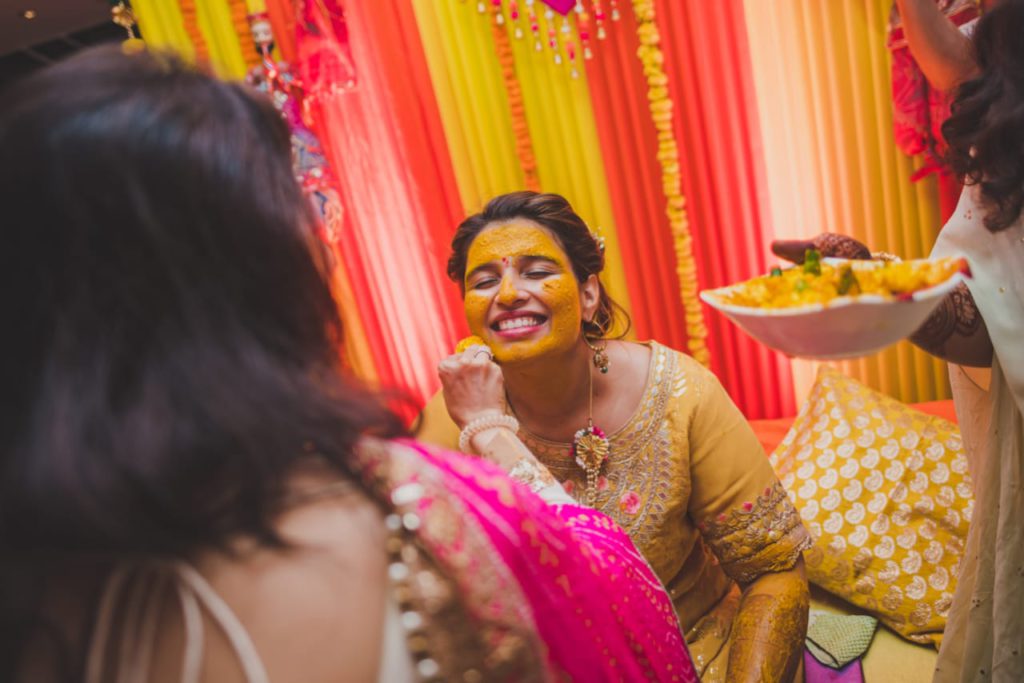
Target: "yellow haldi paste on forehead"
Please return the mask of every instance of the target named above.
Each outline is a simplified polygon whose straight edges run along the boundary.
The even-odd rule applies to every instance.
[[[490,263],[500,264],[504,259],[514,260],[526,256],[535,256],[550,259],[571,273],[571,266],[564,251],[554,238],[548,231],[533,223],[524,222],[489,227],[480,232],[471,244],[467,254],[467,275],[480,266]]]

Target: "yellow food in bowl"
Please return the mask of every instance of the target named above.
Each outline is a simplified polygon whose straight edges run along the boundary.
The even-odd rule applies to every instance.
[[[840,297],[855,297],[861,295],[874,295],[889,299],[897,299],[940,284],[967,267],[962,258],[893,262],[850,262],[837,265],[813,260],[804,265],[783,270],[775,269],[771,274],[754,278],[723,293],[722,300],[731,305],[755,308],[783,308],[817,304],[827,304]]]

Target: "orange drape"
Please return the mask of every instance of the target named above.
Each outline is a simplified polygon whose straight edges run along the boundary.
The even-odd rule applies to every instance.
[[[284,60],[290,63],[295,60],[295,0],[266,0],[266,10],[271,22],[277,48]]]

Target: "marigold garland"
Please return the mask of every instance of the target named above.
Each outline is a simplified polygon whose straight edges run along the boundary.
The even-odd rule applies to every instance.
[[[195,59],[197,63],[209,63],[209,52],[207,44],[198,24],[196,3],[195,0],[179,0],[184,27],[195,52]]]
[[[229,0],[230,15],[233,28],[238,38],[242,55],[247,71],[261,64],[262,60],[256,48],[251,29],[248,16],[248,10],[245,0]]]
[[[496,50],[507,94],[517,157],[524,174],[524,187],[529,190],[540,191],[540,185],[536,160],[526,118],[521,86],[515,68],[515,60],[512,46],[505,24],[492,23],[492,28]]]
[[[666,201],[666,212],[673,237],[677,263],[676,271],[680,284],[680,293],[685,314],[688,349],[692,357],[707,367],[710,363],[710,354],[706,345],[707,331],[702,307],[698,297],[697,270],[692,248],[692,241],[684,197],[682,193],[678,145],[673,128],[672,115],[674,104],[668,92],[668,78],[663,68],[664,55],[660,48],[660,38],[655,19],[654,0],[631,0],[637,22],[638,54],[648,86],[649,109],[657,132],[658,146],[657,158],[662,168],[662,180]]]

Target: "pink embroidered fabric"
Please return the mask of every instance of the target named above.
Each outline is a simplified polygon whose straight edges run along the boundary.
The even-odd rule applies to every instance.
[[[591,509],[572,505],[549,506],[525,488],[509,480],[503,472],[485,462],[407,442],[438,473],[444,489],[432,492],[459,499],[514,577],[530,609],[536,628],[544,643],[552,678],[585,681],[698,681],[669,596],[624,531],[608,517]],[[435,548],[435,556],[445,557],[444,548]],[[428,487],[426,505],[432,493]]]

